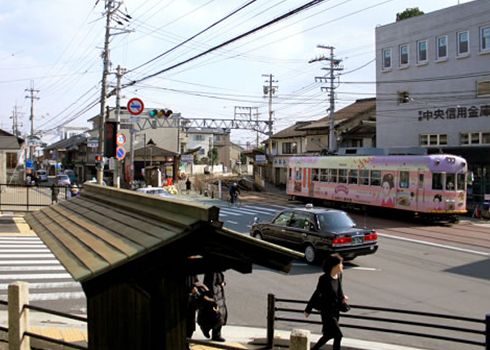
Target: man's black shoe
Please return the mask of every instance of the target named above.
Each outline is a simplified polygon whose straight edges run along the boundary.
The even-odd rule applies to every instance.
[[[213,337],[212,340],[214,341],[221,342],[225,342],[226,340],[224,338],[220,337]]]
[[[204,329],[206,328],[201,327],[202,332],[204,336],[208,339],[211,338],[210,334],[210,330],[208,329]]]

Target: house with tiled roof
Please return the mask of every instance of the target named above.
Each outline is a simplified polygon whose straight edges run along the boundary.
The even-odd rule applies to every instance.
[[[18,183],[23,180],[24,174],[23,158],[19,160],[21,147],[25,143],[23,139],[3,130],[0,130],[0,183],[4,184],[8,182]]]
[[[322,155],[328,152],[330,125],[330,115],[316,121],[303,121],[276,133],[263,143],[267,145],[266,150],[269,162],[259,169],[259,174],[266,180],[278,185],[285,185],[287,180],[286,173],[289,157],[301,155]],[[356,153],[359,148],[376,148],[376,98],[358,99],[356,102],[336,112],[334,117],[336,149],[342,148],[345,153]],[[272,154],[269,150],[269,142],[272,142]]]

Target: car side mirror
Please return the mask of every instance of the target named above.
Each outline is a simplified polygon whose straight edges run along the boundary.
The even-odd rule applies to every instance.
[[[254,224],[255,224],[259,223],[260,219],[257,217],[255,217],[254,220]]]

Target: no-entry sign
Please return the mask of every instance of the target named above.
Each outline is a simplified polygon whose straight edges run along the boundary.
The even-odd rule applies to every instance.
[[[138,98],[134,98],[130,99],[127,105],[127,108],[130,114],[134,115],[138,115],[142,113],[144,109],[144,105],[142,100]]]

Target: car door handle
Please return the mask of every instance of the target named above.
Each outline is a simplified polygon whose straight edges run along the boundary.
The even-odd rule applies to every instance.
[[[284,233],[287,231],[284,229],[280,230]]]
[[[307,237],[307,234],[305,233],[302,234],[303,237]]]

